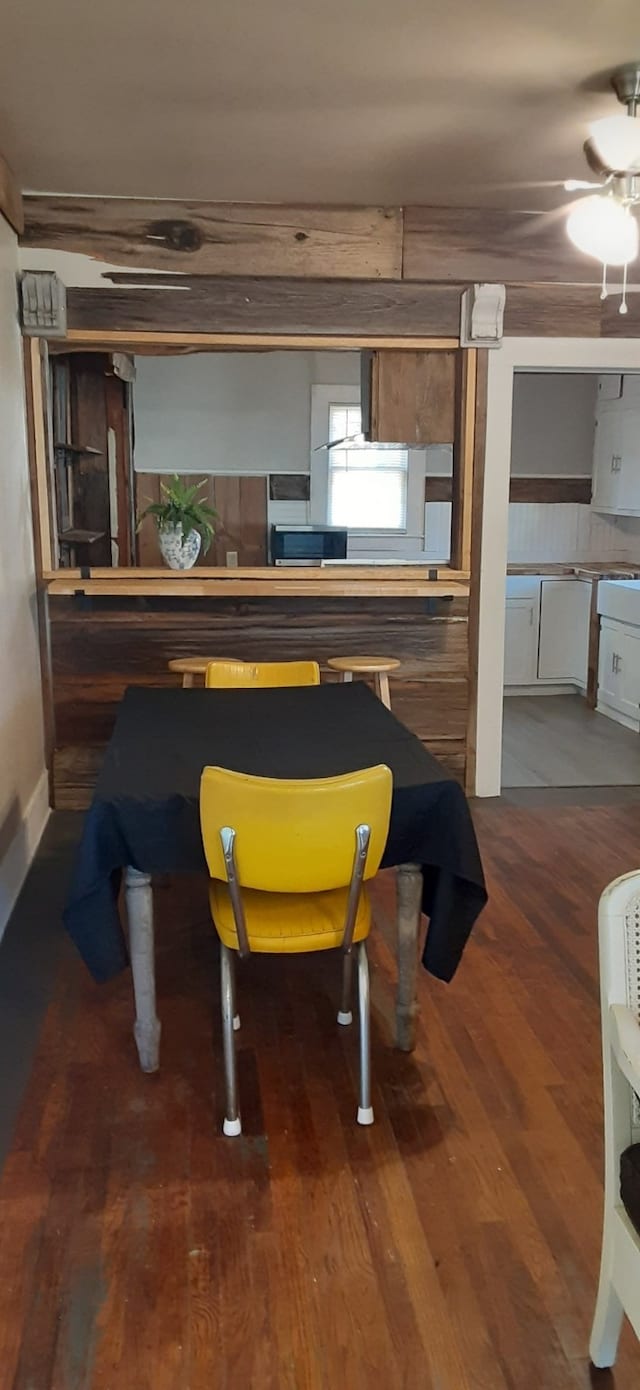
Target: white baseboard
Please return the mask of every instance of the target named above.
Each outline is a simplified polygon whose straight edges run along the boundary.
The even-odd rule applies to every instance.
[[[578,694],[585,695],[586,687],[576,684],[539,682],[530,685],[504,686],[504,697],[517,696],[572,695]]]
[[[596,712],[605,716],[635,733],[640,733],[640,721],[635,720],[605,703],[598,702],[596,708]]]
[[[20,825],[0,864],[0,941],[20,892],[50,815],[48,773],[44,770],[28,803]]]

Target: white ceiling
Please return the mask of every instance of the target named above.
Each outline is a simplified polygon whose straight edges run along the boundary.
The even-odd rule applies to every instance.
[[[593,75],[640,56],[639,0],[395,0],[109,0],[3,0],[0,64],[0,146],[26,189],[239,201],[473,204],[545,206],[559,199],[555,192],[508,188],[513,182],[585,175],[581,148],[588,120],[617,109],[615,100],[594,89]]]

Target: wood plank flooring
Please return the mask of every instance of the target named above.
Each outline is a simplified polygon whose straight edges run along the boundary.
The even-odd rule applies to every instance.
[[[254,959],[242,970],[239,998],[243,1138],[225,1141],[219,1130],[222,1099],[216,951],[202,884],[176,882],[157,888],[159,1005],[163,1023],[162,1073],[152,1078],[138,1072],[131,1034],[130,980],[94,987],[70,948],[61,951],[57,978],[0,1184],[0,1384],[4,1390],[348,1390],[583,1390],[592,1385],[638,1390],[640,1348],[626,1327],[614,1375],[592,1373],[586,1356],[599,1259],[601,1208],[600,1040],[596,975],[595,902],[606,881],[640,862],[637,808],[632,805],[514,805],[498,801],[475,806],[492,898],[452,985],[447,987],[420,972],[421,1019],[416,1054],[401,1056],[391,1048],[394,978],[392,941],[393,877],[377,880],[377,924],[372,944],[374,1128],[356,1127],[356,1033],[335,1026],[339,966],[336,958]]]
[[[640,785],[640,736],[589,708],[580,695],[532,696],[507,696],[504,702],[502,784],[503,788],[544,786],[549,787]]]

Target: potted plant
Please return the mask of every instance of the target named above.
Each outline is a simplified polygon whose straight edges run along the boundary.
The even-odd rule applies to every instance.
[[[170,568],[182,570],[191,568],[196,562],[203,545],[203,553],[207,553],[214,535],[214,522],[218,513],[197,495],[207,485],[204,481],[190,485],[183,482],[175,474],[169,484],[160,483],[162,501],[150,504],[138,517],[138,530],[147,516],[152,516],[157,526],[160,547],[164,561]]]

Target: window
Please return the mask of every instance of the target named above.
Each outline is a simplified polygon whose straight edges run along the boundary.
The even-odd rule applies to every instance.
[[[345,442],[328,450],[327,505],[327,524],[353,529],[406,531],[409,463],[409,450],[391,445],[370,445],[362,437],[361,410],[359,404],[329,401],[328,438]]]

